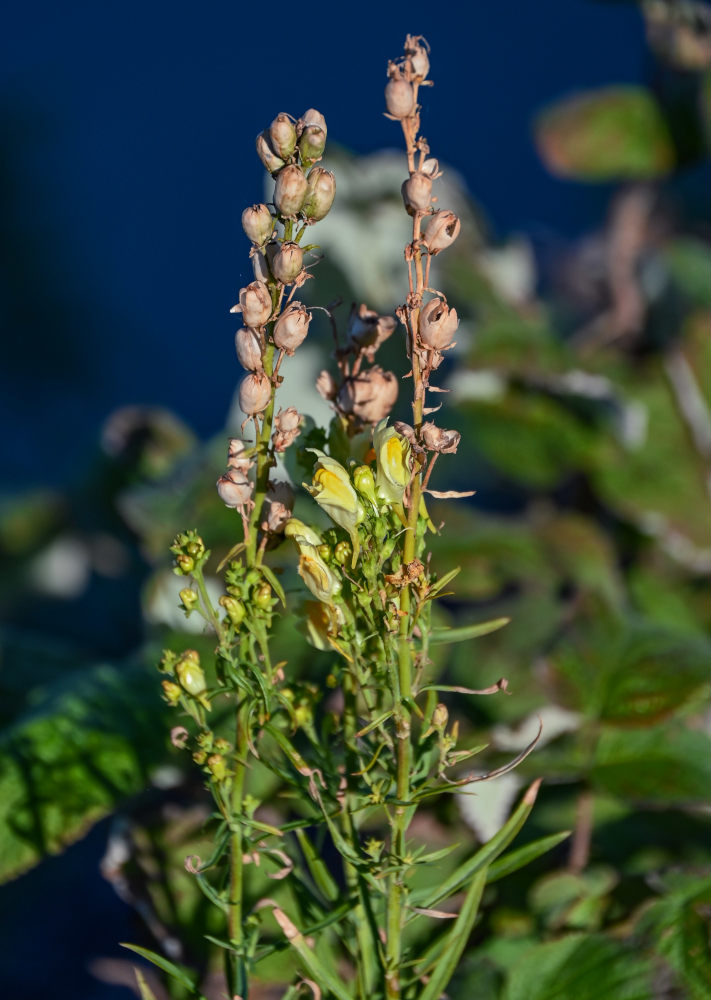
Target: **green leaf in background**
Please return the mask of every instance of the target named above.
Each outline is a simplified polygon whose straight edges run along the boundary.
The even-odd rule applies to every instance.
[[[598,1000],[602,997],[617,1000],[650,1000],[654,995],[651,985],[651,966],[621,944],[600,935],[582,935],[574,934],[554,942],[537,945],[526,951],[510,973],[502,1000]]]
[[[675,152],[665,119],[652,94],[641,86],[612,86],[563,99],[540,113],[535,125],[535,137],[539,152],[547,167],[555,174],[580,181],[616,181],[659,177],[669,172],[674,166]]]
[[[644,801],[666,805],[703,804],[711,803],[711,739],[704,733],[668,724],[650,729],[604,729],[599,739],[591,772],[592,783],[600,791],[634,802]]]
[[[42,859],[46,854],[56,853],[85,834],[89,828],[124,799],[150,786],[150,773],[167,755],[167,734],[169,727],[166,710],[158,694],[155,672],[141,664],[122,667],[103,665],[74,673],[50,688],[36,705],[0,734],[0,882],[16,876]]]
[[[669,244],[664,253],[665,262],[674,281],[682,292],[695,304],[707,308],[711,307],[711,249],[706,243],[692,237],[680,237]]]

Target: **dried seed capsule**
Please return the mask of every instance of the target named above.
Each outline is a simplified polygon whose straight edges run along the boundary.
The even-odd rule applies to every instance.
[[[264,411],[269,403],[272,393],[272,387],[269,379],[263,372],[254,372],[247,375],[242,381],[239,388],[239,404],[242,411],[250,417]]]
[[[235,335],[235,346],[238,359],[243,368],[252,372],[263,371],[262,356],[262,348],[259,336],[255,330],[249,327],[247,328],[241,328]]]
[[[288,355],[292,356],[294,352],[301,344],[307,335],[312,316],[301,302],[292,302],[284,311],[275,324],[273,334],[273,340],[278,349],[285,350]]]
[[[450,309],[442,299],[436,297],[431,300],[421,309],[419,317],[419,328],[420,340],[424,346],[433,350],[440,351],[450,346],[457,329],[459,320],[455,309]]]
[[[307,180],[301,168],[295,164],[290,164],[282,169],[277,176],[274,194],[274,203],[281,216],[285,218],[295,218],[301,208],[307,193]]]
[[[426,45],[420,44],[426,40],[421,36],[417,36],[407,35],[405,43],[405,52],[409,59],[413,71],[419,80],[425,79],[429,73],[430,64]]]
[[[376,423],[388,416],[398,396],[398,380],[393,373],[385,371],[379,366],[375,366],[345,381],[338,395],[338,404],[343,413],[352,414],[360,420],[367,423]]]
[[[416,170],[402,185],[402,196],[408,214],[413,215],[417,212],[425,212],[430,209],[432,198],[432,179],[426,174]]]
[[[257,152],[265,168],[273,175],[277,173],[284,165],[285,161],[274,152],[270,145],[267,132],[263,132],[256,138],[256,146]]]
[[[306,111],[297,122],[296,126],[297,134],[300,138],[305,128],[309,126],[319,126],[323,131],[325,136],[327,133],[327,127],[325,117],[315,109],[311,108]]]
[[[318,125],[312,124],[306,126],[301,135],[299,142],[299,149],[302,161],[306,163],[311,163],[317,160],[321,159],[326,145],[326,131]]]
[[[247,450],[244,442],[239,438],[230,438],[228,445],[228,458],[227,465],[229,469],[235,469],[246,474],[255,462],[246,455]]]
[[[229,508],[238,509],[246,506],[251,499],[254,488],[254,484],[247,478],[246,474],[236,469],[230,469],[217,480],[217,491],[224,504]]]
[[[294,494],[290,485],[282,481],[270,482],[265,500],[264,520],[266,521],[267,530],[273,533],[282,532],[291,515],[294,503]]]
[[[364,302],[357,308],[353,305],[348,321],[347,332],[348,341],[351,346],[364,353],[367,359],[372,362],[377,349],[391,336],[397,325],[397,319],[392,316],[382,316],[373,310],[369,310]]]
[[[261,246],[270,236],[273,230],[274,221],[266,204],[261,203],[246,207],[242,214],[242,223],[245,234],[254,243]]]
[[[276,452],[283,453],[293,442],[300,433],[301,429],[302,415],[297,411],[295,407],[291,406],[284,410],[279,410],[274,420],[273,446]]]
[[[315,165],[309,172],[307,180],[307,193],[301,209],[303,215],[311,222],[319,221],[327,215],[334,201],[336,187],[334,173]]]
[[[452,453],[456,452],[461,436],[460,432],[453,430],[446,430],[437,427],[433,422],[430,421],[423,424],[421,430],[421,434],[423,442],[428,450],[443,453]]]
[[[329,401],[334,401],[338,393],[338,386],[333,376],[326,370],[322,370],[319,374],[316,380],[315,386],[319,394],[325,399]]]
[[[385,89],[385,97],[387,110],[390,115],[396,118],[400,119],[408,117],[413,111],[415,106],[415,100],[414,91],[411,84],[405,80],[396,78],[389,81]]]
[[[272,122],[269,129],[269,136],[271,146],[278,156],[284,160],[288,160],[294,152],[297,140],[296,129],[289,115],[281,112]]]
[[[293,242],[286,242],[278,246],[271,263],[272,271],[276,279],[286,285],[292,284],[302,270],[303,262],[303,250],[299,245]]]
[[[266,255],[260,251],[255,251],[251,258],[252,260],[253,272],[256,280],[267,282],[271,276],[271,275]]]
[[[459,234],[461,227],[460,219],[452,211],[437,211],[431,216],[424,235],[423,240],[429,252],[434,255],[447,248],[455,241]]]
[[[239,299],[239,305],[233,310],[242,312],[244,322],[246,326],[256,328],[262,327],[270,318],[272,311],[272,301],[270,292],[266,283],[260,280],[256,280],[240,290]]]

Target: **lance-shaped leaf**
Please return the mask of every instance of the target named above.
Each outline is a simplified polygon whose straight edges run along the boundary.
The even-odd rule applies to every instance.
[[[461,642],[489,634],[496,631],[509,624],[511,619],[506,616],[484,622],[474,623],[469,625],[450,628],[436,628],[431,631],[429,639],[430,644],[437,644]]]

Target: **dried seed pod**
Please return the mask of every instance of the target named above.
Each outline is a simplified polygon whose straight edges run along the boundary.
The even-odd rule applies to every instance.
[[[353,305],[348,321],[347,334],[350,345],[363,352],[368,360],[372,362],[376,351],[392,334],[396,327],[398,322],[394,316],[381,316],[377,312],[368,309],[364,302],[357,308]]]
[[[286,308],[277,321],[274,327],[273,336],[274,343],[278,349],[286,351],[289,356],[293,355],[295,350],[299,347],[307,335],[312,316],[301,302],[293,302]]]
[[[262,327],[270,318],[272,311],[272,301],[270,292],[266,283],[261,280],[256,280],[240,290],[239,299],[239,305],[234,307],[231,311],[242,312],[244,322],[246,326],[257,328]]]
[[[326,370],[322,370],[317,377],[315,385],[316,389],[321,396],[328,401],[334,401],[338,393],[338,385],[332,375]]]
[[[295,242],[286,242],[278,245],[271,262],[271,269],[276,279],[285,285],[292,284],[301,272],[303,264],[303,249]]]
[[[297,140],[296,129],[289,115],[285,113],[280,113],[272,122],[269,129],[269,133],[270,145],[280,158],[286,161],[291,157],[295,149]]]
[[[273,175],[277,173],[284,165],[285,161],[274,152],[269,142],[267,132],[264,132],[256,137],[256,146],[257,152],[265,168]]]
[[[318,125],[312,124],[305,127],[299,140],[299,149],[302,161],[307,164],[321,159],[326,145],[326,131]]]
[[[273,533],[281,533],[292,514],[294,499],[294,494],[290,485],[283,481],[269,482],[269,484],[265,500],[265,505],[263,513],[267,531]]]
[[[239,438],[230,438],[228,445],[228,458],[227,465],[228,469],[233,469],[246,475],[254,463],[252,459],[248,458],[246,454],[247,450],[244,441]]]
[[[441,176],[443,172],[439,170],[439,161],[435,158],[427,158],[419,168],[421,172],[427,175],[430,179],[434,180]]]
[[[441,453],[455,453],[461,438],[461,433],[455,430],[447,430],[439,428],[431,421],[423,424],[421,430],[421,435],[423,443],[428,450]]]
[[[452,211],[436,211],[430,218],[423,239],[429,253],[435,255],[450,246],[458,237],[461,227],[460,220]]]
[[[376,423],[388,416],[398,397],[398,380],[393,373],[385,371],[379,366],[375,366],[345,381],[338,395],[338,406],[344,413],[349,414],[366,423]]]
[[[274,194],[274,203],[281,216],[285,218],[295,218],[301,208],[307,193],[307,180],[301,168],[295,164],[290,164],[282,169],[277,176]]]
[[[395,78],[389,81],[385,89],[385,100],[388,113],[394,118],[402,119],[411,115],[415,107],[415,95],[411,84],[407,80]]]
[[[430,209],[432,198],[432,179],[424,173],[415,170],[402,186],[402,197],[408,214],[413,215],[417,212],[425,212]]]
[[[235,344],[237,356],[240,363],[246,370],[254,372],[263,371],[262,356],[262,348],[259,336],[255,330],[251,328],[240,328],[235,335]]]
[[[297,135],[300,137],[305,129],[310,126],[316,126],[323,130],[324,136],[327,135],[327,127],[325,117],[315,109],[311,108],[306,111],[298,120],[296,124]]]
[[[253,416],[264,411],[269,403],[272,393],[272,386],[268,377],[262,372],[252,372],[243,379],[239,388],[239,404],[242,411],[249,416]]]
[[[256,280],[266,282],[270,279],[271,274],[266,255],[260,251],[255,251],[251,256],[253,271]]]
[[[246,235],[252,242],[260,246],[264,244],[273,231],[274,221],[266,204],[261,203],[246,207],[242,214],[242,224]]]
[[[420,340],[424,346],[432,350],[441,351],[450,346],[457,329],[459,320],[455,309],[449,309],[445,302],[439,297],[435,297],[422,308],[419,315],[419,330]]]
[[[409,59],[410,64],[415,75],[418,80],[423,80],[428,76],[430,65],[426,40],[421,36],[417,36],[407,35],[405,43],[405,52]]]
[[[228,507],[236,509],[245,507],[250,502],[254,488],[254,483],[247,478],[246,474],[236,469],[230,469],[217,480],[217,491],[224,504]]]
[[[303,215],[311,222],[318,222],[327,215],[334,201],[336,186],[334,173],[315,165],[309,172],[307,180],[307,193],[301,209]]]

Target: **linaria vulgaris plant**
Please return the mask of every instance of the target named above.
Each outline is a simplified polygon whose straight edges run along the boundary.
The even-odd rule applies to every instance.
[[[321,372],[315,386],[335,411],[328,428],[309,428],[295,407],[278,408],[278,394],[293,355],[308,336],[314,312],[298,299],[315,257],[310,228],[329,213],[336,190],[334,175],[320,165],[328,133],[323,115],[310,108],[298,120],[282,112],[257,139],[257,152],[275,182],[272,203],[248,206],[242,215],[255,277],[239,294],[236,352],[246,373],[239,388],[243,436],[229,441],[227,468],[216,483],[221,500],[235,512],[240,539],[217,567],[224,577],[224,592],[214,604],[203,576],[210,554],[198,532],[187,529],[174,540],[175,571],[187,584],[179,593],[185,615],[200,614],[215,640],[215,663],[203,663],[195,650],[165,651],[161,664],[164,696],[178,714],[171,741],[191,752],[214,797],[213,852],[209,858],[188,857],[185,865],[224,917],[222,933],[209,939],[223,952],[227,993],[234,1000],[245,1000],[261,960],[286,947],[293,953],[293,978],[283,997],[296,998],[307,987],[315,997],[438,1000],[456,969],[475,922],[485,885],[536,856],[536,846],[501,857],[533,807],[538,783],[533,783],[501,831],[444,877],[437,865],[456,845],[432,851],[407,837],[416,811],[457,790],[511,768],[532,748],[501,769],[474,777],[465,765],[482,747],[463,747],[440,694],[489,695],[505,690],[504,680],[481,690],[438,686],[428,675],[430,644],[472,639],[507,623],[502,619],[448,632],[431,628],[431,603],[444,594],[459,570],[431,565],[427,535],[437,530],[428,513],[427,500],[471,496],[430,487],[437,459],[458,449],[461,434],[435,424],[431,381],[457,337],[458,313],[430,283],[430,261],[456,241],[461,224],[454,212],[435,206],[434,186],[441,172],[420,132],[418,89],[429,84],[428,45],[420,36],[407,36],[403,56],[389,64],[385,97],[388,117],[400,123],[405,138],[408,174],[401,191],[413,232],[405,248],[407,299],[389,316],[355,305],[341,331],[331,308],[326,309],[335,339],[334,366]],[[296,614],[310,643],[333,658],[324,689],[291,675],[289,662],[273,662],[270,638],[277,615]],[[404,385],[412,388],[412,423],[389,422],[402,378],[377,364],[378,349],[392,336],[403,338]],[[286,589],[270,562],[272,550],[291,543],[302,583]],[[156,954],[135,947],[197,997],[204,996],[193,974]],[[271,770],[284,790],[280,808],[262,803],[255,767]],[[248,881],[249,866],[260,866],[275,883],[275,898],[254,896]],[[277,470],[280,457],[299,477],[290,485]],[[294,493],[302,488],[302,518],[293,517]]]

